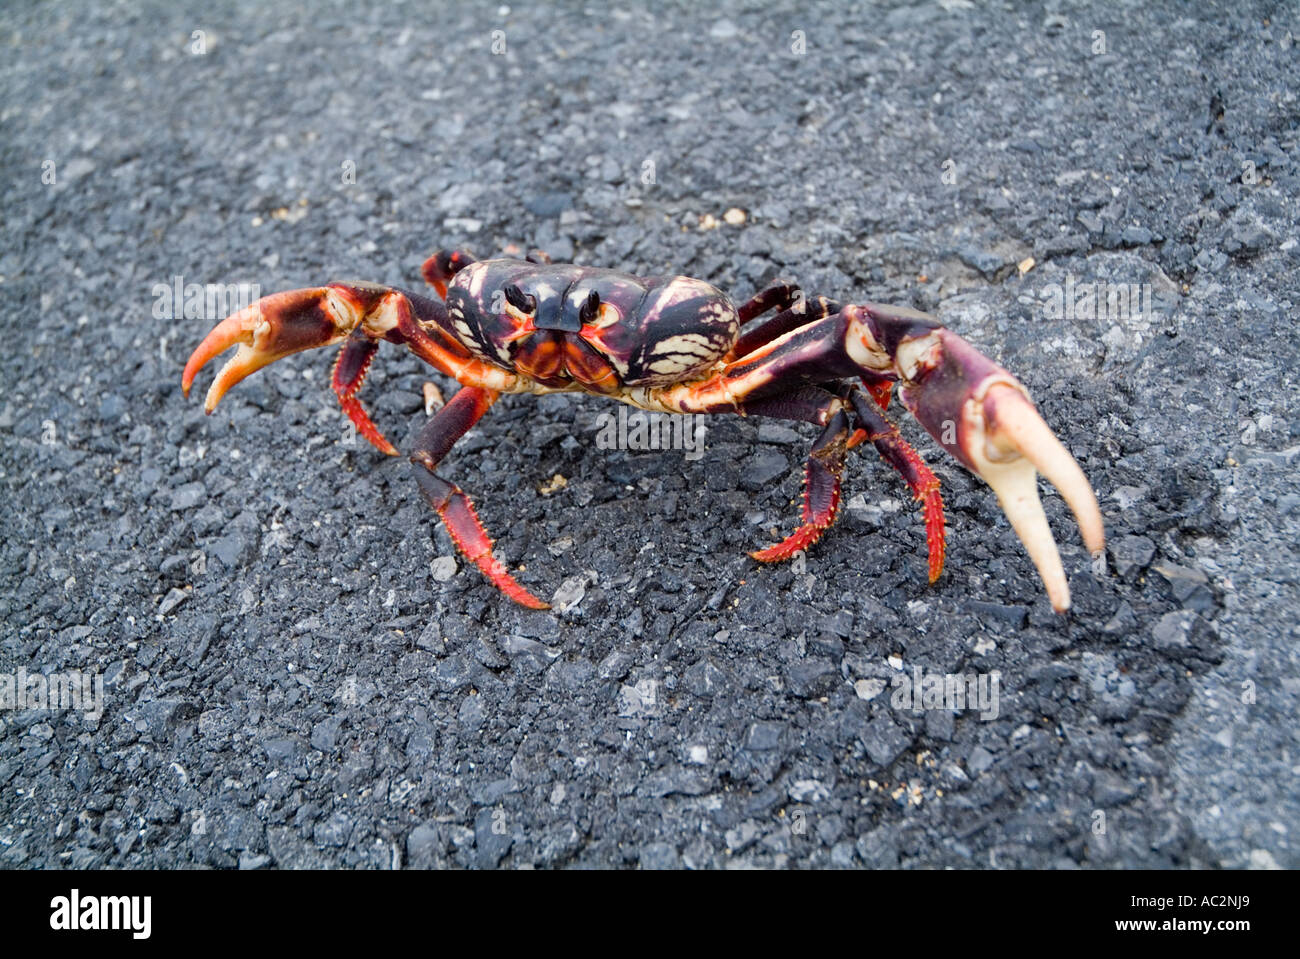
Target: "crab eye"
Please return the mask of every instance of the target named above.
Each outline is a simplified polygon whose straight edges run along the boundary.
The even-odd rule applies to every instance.
[[[502,290],[508,303],[524,314],[533,314],[536,309],[536,301],[534,297],[526,294],[515,284],[506,284]]]
[[[593,289],[589,293],[587,298],[579,309],[579,320],[584,325],[593,323],[599,314],[601,304],[599,295],[597,291]]]

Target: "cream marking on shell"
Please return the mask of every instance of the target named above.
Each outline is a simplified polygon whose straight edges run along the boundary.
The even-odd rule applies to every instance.
[[[738,315],[730,304],[719,301],[715,301],[703,307],[700,312],[699,319],[706,324],[718,324],[733,328],[738,325]]]
[[[671,375],[678,374],[700,366],[706,360],[699,357],[679,354],[674,355],[657,360],[648,364],[647,369],[655,374]]]
[[[539,302],[557,297],[557,292],[554,287],[544,281],[535,282],[534,291],[534,295]]]
[[[462,342],[469,344],[473,341],[474,334],[472,330],[463,318],[459,318],[454,321],[453,325]]]
[[[657,343],[649,354],[653,357],[663,357],[681,354],[689,354],[691,358],[697,357],[707,359],[714,359],[720,356],[724,351],[716,340],[702,334],[687,333],[669,337]]]
[[[608,362],[615,370],[621,382],[627,378],[629,368],[625,358],[619,355],[601,349],[593,344],[588,344]]]
[[[653,303],[645,312],[648,314],[662,311],[674,305],[691,299],[712,297],[717,295],[715,290],[707,284],[692,278],[679,276],[674,278],[660,290]]]
[[[463,283],[456,284],[464,287],[473,299],[478,299],[481,294],[483,283],[486,275],[488,261],[480,261],[463,268],[453,279],[453,284],[464,278]]]

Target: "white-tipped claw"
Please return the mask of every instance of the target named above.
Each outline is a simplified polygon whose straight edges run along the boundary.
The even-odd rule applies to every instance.
[[[968,401],[965,414],[972,438],[967,448],[980,476],[993,488],[1003,510],[1039,572],[1052,605],[1057,612],[1064,612],[1070,606],[1070,592],[1059,554],[1038,495],[1037,476],[1039,472],[1058,489],[1077,519],[1086,549],[1095,557],[1104,549],[1104,528],[1096,496],[1076,461],[1016,386],[997,382],[989,387],[983,399]],[[992,415],[986,419],[985,410],[991,408]]]

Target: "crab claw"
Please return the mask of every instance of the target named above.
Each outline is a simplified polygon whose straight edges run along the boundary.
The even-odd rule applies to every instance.
[[[364,306],[357,295],[364,291],[338,285],[284,292],[262,298],[226,318],[213,329],[190,356],[183,374],[183,392],[188,396],[195,376],[211,359],[238,343],[239,349],[218,373],[206,396],[204,408],[210,414],[228,390],[250,374],[289,354],[342,341],[364,316]]]
[[[1077,462],[1037,413],[1024,386],[1010,374],[957,335],[916,311],[868,304],[853,317],[865,332],[864,345],[892,357],[902,384],[901,399],[925,428],[953,455],[992,487],[1007,517],[1038,570],[1053,608],[1061,613],[1070,607],[1070,592],[1059,554],[1038,495],[1037,476],[1040,472],[1058,490],[1075,515],[1086,549],[1096,558],[1104,548],[1104,529],[1096,496]]]

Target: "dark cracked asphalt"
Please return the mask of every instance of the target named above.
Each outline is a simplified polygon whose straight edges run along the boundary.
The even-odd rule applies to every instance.
[[[1297,717],[1298,348],[1297,10],[1284,3],[670,4],[649,13],[633,7],[217,3],[9,3],[0,12],[0,187],[3,191],[0,518],[0,675],[84,671],[103,679],[103,715],[35,707],[0,709],[0,863],[7,867],[1298,867]],[[533,247],[589,265],[700,276],[744,298],[777,276],[842,299],[926,308],[1021,377],[1099,491],[1109,535],[1107,570],[1095,574],[1059,497],[1045,498],[1076,596],[1069,617],[1055,616],[993,496],[900,411],[903,430],[940,473],[949,509],[949,567],[935,587],[926,584],[923,527],[898,479],[873,454],[853,457],[842,520],[798,568],[759,568],[744,553],[792,527],[810,429],[718,416],[702,456],[598,448],[595,399],[506,397],[452,453],[441,471],[470,492],[524,584],[577,601],[566,613],[531,613],[509,604],[459,559],[411,480],[411,466],[348,440],[323,351],[290,357],[238,386],[210,419],[178,387],[184,358],[221,314],[165,316],[156,285],[256,283],[266,293],[352,277],[417,287],[422,258],[443,245],[488,254]],[[431,374],[408,354],[385,348],[363,394],[382,429],[409,449]],[[998,714],[898,708],[892,682],[915,671],[1000,677]],[[1143,308],[1104,295],[1133,287]]]

